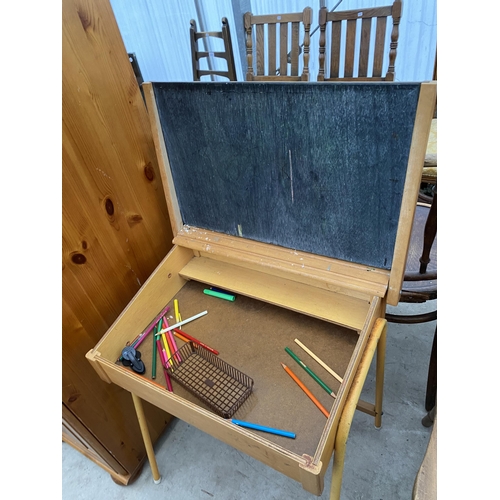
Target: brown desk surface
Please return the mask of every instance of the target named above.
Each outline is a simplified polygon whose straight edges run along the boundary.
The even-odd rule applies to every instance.
[[[305,453],[314,455],[327,419],[283,369],[280,361],[289,367],[329,412],[335,400],[295,362],[284,349],[288,347],[337,394],[340,383],[295,343],[294,338],[298,339],[337,373],[343,377],[358,339],[358,332],[243,296],[238,296],[233,303],[206,295],[202,291],[208,286],[189,280],[177,295],[181,315],[184,320],[207,309],[208,314],[181,327],[183,331],[219,351],[219,357],[254,380],[253,393],[236,413],[234,418],[297,433],[296,440],[255,431],[260,436],[301,455]],[[147,338],[139,349],[146,366],[146,377],[151,379],[152,340]],[[204,404],[173,380],[174,393],[202,407],[207,408]],[[167,385],[158,360],[156,382],[162,385]],[[167,317],[170,325],[175,323],[173,300]],[[185,343],[176,338],[178,348]],[[251,344],[245,340],[250,337],[254,338]]]

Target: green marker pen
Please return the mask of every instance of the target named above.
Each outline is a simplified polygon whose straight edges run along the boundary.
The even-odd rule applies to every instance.
[[[230,301],[234,301],[236,296],[228,294],[214,291],[209,289],[204,289],[204,293],[211,296]]]

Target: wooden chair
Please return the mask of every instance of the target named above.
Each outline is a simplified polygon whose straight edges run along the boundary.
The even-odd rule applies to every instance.
[[[319,17],[320,36],[319,45],[319,68],[317,80],[322,81],[348,80],[393,81],[395,77],[395,63],[399,33],[399,26],[402,8],[402,0],[395,0],[392,6],[330,12],[324,7],[320,8]],[[388,69],[384,77],[383,75],[385,43],[388,17],[392,17],[392,27],[390,48],[388,56]],[[329,76],[325,76],[325,60],[326,28],[328,23],[331,23],[330,61]],[[341,41],[343,31],[345,42],[345,60],[343,74],[340,73],[341,62],[343,58],[341,54]],[[359,52],[355,55],[356,41],[356,31],[359,24],[361,31],[359,47]],[[376,20],[375,37],[370,36],[374,17]],[[372,51],[373,53],[373,62],[369,65]],[[355,60],[358,60],[357,72],[355,66]],[[372,37],[374,47],[370,47]]]
[[[311,7],[306,7],[302,12],[296,13],[265,15],[254,16],[248,11],[244,16],[244,25],[246,33],[247,70],[246,77],[247,81],[275,80],[280,81],[309,81],[309,61],[310,27],[312,20],[312,11]],[[303,51],[299,43],[299,30],[301,22],[304,28]],[[299,56],[302,52],[303,56],[303,70],[299,76]],[[255,25],[255,45],[254,47],[252,32]],[[253,60],[255,55],[256,62],[256,73],[254,73]],[[266,45],[267,47],[267,66],[265,62]],[[279,34],[277,37],[277,25],[279,25]],[[279,63],[277,63],[277,56],[279,52]],[[289,25],[291,25],[290,31],[291,37],[289,35]]]
[[[437,193],[435,193],[432,205],[418,203],[413,224],[412,231],[400,301],[406,303],[422,303],[437,299]],[[409,315],[395,314],[386,314],[386,318],[389,322],[410,324],[427,322],[437,320],[437,311]]]
[[[233,53],[229,25],[226,17],[222,17],[222,28],[220,32],[198,32],[196,22],[193,18],[190,22],[190,35],[192,60],[193,78],[194,81],[200,81],[202,76],[216,76],[214,75],[225,77],[232,81],[237,80]],[[209,45],[205,43],[209,37],[222,39],[224,44],[224,51],[211,51]],[[218,58],[225,61],[226,69],[212,68],[210,57]],[[208,69],[200,69],[200,58],[207,58],[207,63]],[[199,38],[204,40],[206,50],[199,50],[198,43]]]

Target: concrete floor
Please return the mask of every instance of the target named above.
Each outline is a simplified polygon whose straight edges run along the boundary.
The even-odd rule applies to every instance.
[[[319,498],[303,490],[300,484],[189,425],[177,419],[154,446],[162,480],[158,486],[154,484],[148,462],[144,467],[139,477],[131,486],[118,486],[105,471],[67,444],[62,443],[62,500],[95,499],[118,500],[135,500],[150,498],[217,500],[271,500],[329,498],[332,463],[326,474],[324,492]],[[436,323],[417,325],[388,324],[383,424],[381,429],[375,429],[372,417],[360,412],[355,413],[347,445],[342,491],[342,500],[388,500],[411,499],[414,480],[426,450],[431,431],[420,423],[426,412],[424,407],[428,365]],[[374,367],[372,363],[361,398],[373,402],[374,394]],[[402,304],[396,308],[388,307],[388,312],[410,312],[416,309],[422,311],[436,306],[436,302],[417,306]]]

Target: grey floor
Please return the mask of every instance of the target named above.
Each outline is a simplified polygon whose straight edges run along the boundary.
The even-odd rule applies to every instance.
[[[320,498],[303,490],[300,484],[179,420],[175,420],[156,444],[155,451],[162,480],[157,486],[153,483],[150,466],[146,464],[137,480],[129,486],[119,486],[112,481],[108,473],[67,444],[62,443],[62,499],[67,500],[87,499],[128,500],[152,498],[216,500],[329,499],[331,462],[325,478],[325,488]],[[423,427],[421,420],[426,414],[424,406],[428,365],[436,323],[416,325],[388,324],[383,424],[381,430],[373,426],[373,418],[361,412],[356,412],[348,439],[342,488],[342,500],[358,500],[362,499],[387,500],[411,499],[414,480],[426,450],[432,428]],[[374,389],[374,367],[372,365],[361,397],[367,401],[373,401]],[[396,308],[388,307],[388,312],[401,312],[436,307],[436,302],[421,307],[402,304]]]

